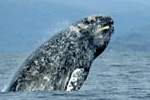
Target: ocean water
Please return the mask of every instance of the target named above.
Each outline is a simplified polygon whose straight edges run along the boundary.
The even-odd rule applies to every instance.
[[[140,52],[105,52],[93,62],[88,78],[82,87],[79,91],[66,92],[62,91],[37,91],[33,92],[29,91],[23,92],[0,92],[0,100],[150,100],[150,53]],[[0,54],[0,90],[3,91],[7,88],[7,85],[10,81],[16,71],[21,64],[27,56],[27,54]]]

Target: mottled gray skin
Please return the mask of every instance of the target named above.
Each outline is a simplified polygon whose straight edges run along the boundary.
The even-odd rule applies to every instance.
[[[71,75],[75,69],[80,68],[84,69],[84,80],[85,80],[87,76],[90,69],[90,67],[94,59],[104,51],[108,44],[112,33],[113,33],[113,26],[112,28],[113,21],[110,17],[97,15],[98,16],[91,16],[84,19],[71,26],[58,34],[43,44],[34,52],[29,56],[20,68],[12,80],[12,81],[7,90],[8,91],[27,91],[48,90],[59,90],[64,91],[67,89],[67,85],[71,77]],[[76,86],[74,86],[79,88],[75,88],[72,90],[77,90],[82,86],[83,82]],[[111,26],[108,28],[103,30],[99,30],[104,26],[108,26],[106,25]]]

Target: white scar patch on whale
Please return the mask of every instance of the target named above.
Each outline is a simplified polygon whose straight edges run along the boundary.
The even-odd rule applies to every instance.
[[[67,86],[66,92],[67,91],[71,91],[78,88],[81,88],[79,87],[78,86],[82,85],[87,74],[84,70],[83,68],[78,68],[76,69],[75,69],[71,76],[71,77]]]

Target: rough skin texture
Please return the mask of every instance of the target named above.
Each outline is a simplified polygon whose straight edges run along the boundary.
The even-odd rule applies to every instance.
[[[12,80],[7,90],[8,91],[27,91],[48,90],[59,90],[64,91],[69,90],[68,87],[71,88],[70,91],[80,89],[87,76],[90,69],[90,67],[94,59],[104,51],[108,44],[112,33],[113,33],[113,26],[112,28],[113,21],[110,17],[106,16],[94,15],[96,16],[91,16],[84,19],[71,26],[58,34],[43,44],[29,56],[20,68]],[[76,80],[76,82],[80,81],[80,84],[74,85],[71,86],[69,82],[71,82],[70,79],[72,79],[72,73],[77,69],[81,69],[81,72],[83,72],[84,77],[82,77],[82,81]]]

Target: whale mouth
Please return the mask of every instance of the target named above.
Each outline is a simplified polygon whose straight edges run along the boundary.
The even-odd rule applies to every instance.
[[[113,27],[114,22],[111,18],[107,23],[103,24],[100,30],[98,31],[103,32],[109,31],[112,35],[114,32],[114,25]]]
[[[102,25],[98,25],[96,32],[97,33],[107,30],[114,30],[113,23],[114,22],[110,23],[100,26]]]
[[[113,20],[109,20],[109,21],[102,25],[98,25],[97,30],[96,28],[96,33],[97,33],[107,30],[112,30],[113,33],[114,29],[114,26],[113,28],[114,21]]]
[[[112,26],[108,25],[107,26],[103,26],[100,30],[101,31],[103,31],[108,29]]]
[[[107,30],[111,28],[113,28],[114,21],[112,20],[111,20],[105,24],[101,27],[101,31]]]

